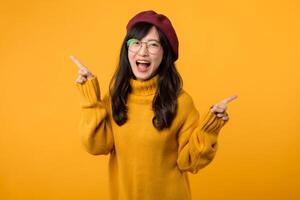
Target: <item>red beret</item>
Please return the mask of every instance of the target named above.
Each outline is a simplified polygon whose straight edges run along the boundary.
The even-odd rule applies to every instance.
[[[143,11],[135,15],[128,23],[126,28],[128,32],[136,23],[141,22],[147,22],[152,24],[159,28],[166,36],[170,44],[175,57],[174,60],[175,62],[178,58],[178,46],[179,44],[177,36],[175,30],[172,25],[171,22],[165,15],[156,13],[152,10],[147,10],[149,11]]]

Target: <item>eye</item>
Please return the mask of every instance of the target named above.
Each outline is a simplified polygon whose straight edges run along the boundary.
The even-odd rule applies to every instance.
[[[141,44],[140,41],[137,40],[132,43],[135,45],[140,45]]]
[[[132,38],[133,39],[129,39],[127,42],[127,46],[135,45],[139,45],[140,43],[140,41],[136,39]]]
[[[152,41],[154,42],[149,42],[148,45],[154,47],[159,47],[159,43]]]

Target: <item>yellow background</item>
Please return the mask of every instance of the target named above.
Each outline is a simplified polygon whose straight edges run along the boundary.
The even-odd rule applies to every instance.
[[[81,146],[77,132],[80,113],[78,92],[74,86],[77,75],[77,67],[68,57],[73,54],[94,73],[99,77],[102,94],[107,91],[109,81],[115,69],[122,40],[125,34],[125,27],[129,19],[139,11],[151,9],[169,16],[176,30],[180,41],[179,59],[176,64],[184,80],[184,87],[192,96],[200,114],[206,112],[209,106],[231,95],[240,96],[229,104],[228,111],[231,121],[221,130],[218,152],[213,162],[195,175],[189,174],[193,199],[227,200],[242,199],[264,200],[269,199],[300,199],[300,164],[299,157],[300,120],[299,26],[299,4],[296,0],[266,1],[251,0],[197,1],[186,0],[182,1],[112,1],[30,0],[1,2],[0,12],[1,22],[0,43],[0,121],[0,200],[96,200],[108,198],[108,156],[91,156]]]

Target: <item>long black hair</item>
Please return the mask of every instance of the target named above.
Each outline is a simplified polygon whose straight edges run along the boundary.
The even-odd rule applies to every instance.
[[[175,66],[174,59],[174,55],[171,49],[171,47],[165,35],[156,27],[159,35],[159,39],[163,49],[163,57],[156,73],[159,74],[157,88],[155,95],[152,102],[152,108],[155,113],[152,122],[155,128],[159,130],[170,127],[173,120],[176,115],[177,109],[177,98],[182,88],[183,83],[182,79]],[[128,53],[127,40],[133,38],[141,40],[149,31],[152,27],[154,25],[146,22],[141,22],[134,25],[126,35],[121,46],[120,56],[118,66],[110,82],[109,90],[112,104],[112,113],[114,121],[120,126],[124,124],[127,120],[127,113],[128,109],[126,104],[127,100],[127,97],[131,91],[130,79],[135,77],[132,71],[128,58]]]

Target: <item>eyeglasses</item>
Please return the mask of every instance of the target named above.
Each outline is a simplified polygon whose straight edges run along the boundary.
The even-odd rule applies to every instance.
[[[151,40],[147,42],[142,42],[139,40],[134,38],[127,40],[127,44],[128,50],[134,53],[137,53],[141,48],[143,43],[145,43],[148,51],[151,54],[155,54],[159,53],[160,49],[161,49],[161,45],[158,41],[154,40]]]

